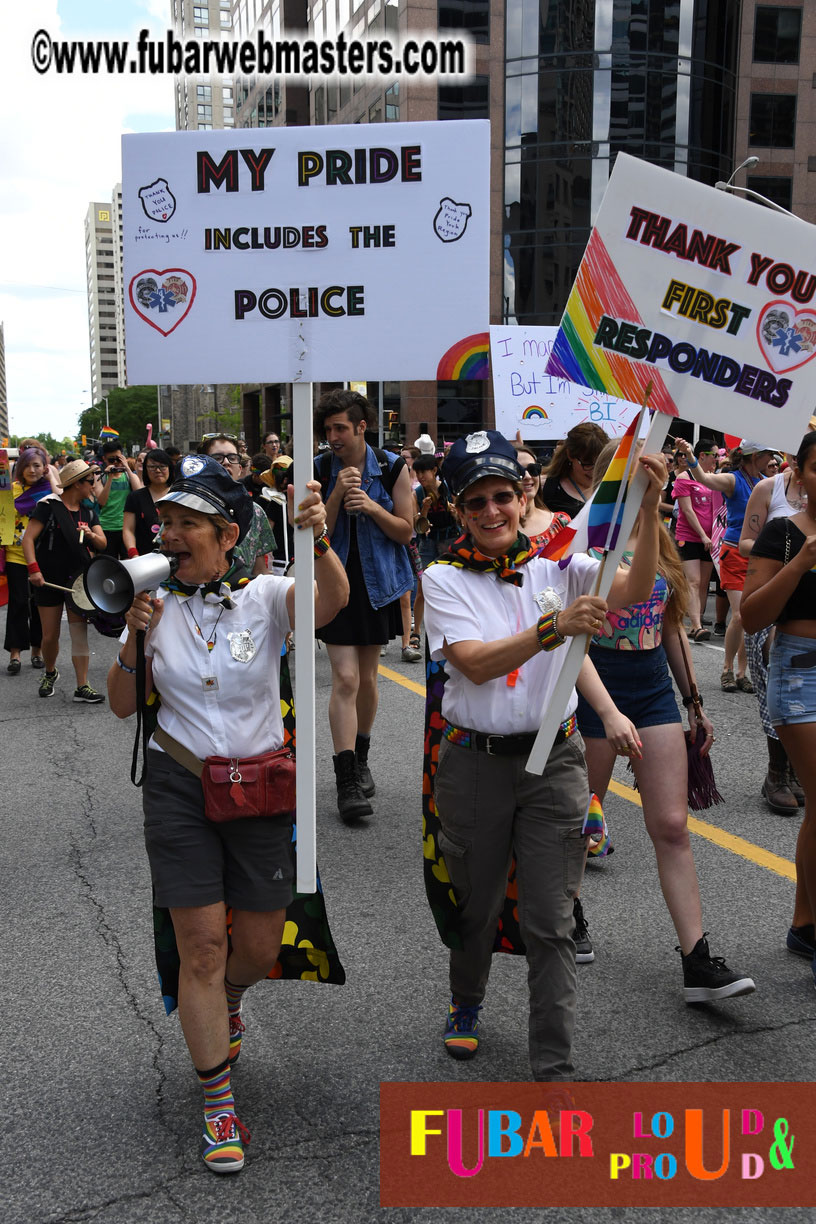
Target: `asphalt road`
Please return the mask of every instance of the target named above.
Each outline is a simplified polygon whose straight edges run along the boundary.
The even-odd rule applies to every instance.
[[[164,1016],[153,965],[149,879],[142,846],[140,796],[128,780],[134,721],[119,723],[107,708],[75,705],[66,631],[55,697],[37,698],[38,673],[28,666],[14,679],[0,666],[4,871],[2,965],[6,1022],[0,1045],[6,1070],[3,1177],[4,1224],[40,1224],[92,1220],[99,1224],[292,1221],[344,1222],[498,1218],[497,1211],[388,1210],[379,1208],[378,1090],[385,1080],[526,1080],[526,969],[516,958],[496,957],[487,999],[478,1061],[460,1066],[446,1057],[440,1038],[446,1003],[446,958],[423,897],[419,827],[422,726],[421,667],[402,664],[395,643],[382,661],[381,701],[371,758],[377,785],[376,816],[367,826],[348,830],[337,821],[325,709],[330,681],[325,652],[318,652],[318,700],[324,751],[318,762],[318,853],[330,919],[349,980],[343,988],[301,983],[263,983],[246,998],[247,1038],[234,1081],[240,1114],[254,1134],[245,1170],[237,1177],[215,1179],[199,1157],[200,1099],[177,1022]],[[727,803],[701,815],[693,840],[712,951],[755,976],[757,993],[718,1007],[687,1008],[682,1001],[680,964],[639,809],[621,767],[606,808],[617,852],[603,870],[587,873],[583,897],[597,956],[594,964],[581,966],[576,1058],[581,1079],[622,1081],[813,1080],[816,997],[808,963],[785,953],[784,938],[791,914],[793,857],[799,821],[771,815],[759,795],[766,755],[754,697],[719,692],[720,653],[715,645],[693,647],[702,692],[717,732],[716,776]],[[514,1220],[618,1220],[626,1211],[514,1211]],[[116,644],[91,632],[91,683],[101,690]],[[649,1211],[648,1219],[692,1220],[691,1210]],[[813,1220],[812,1211],[791,1208],[774,1218]],[[694,1219],[726,1219],[736,1211],[694,1211]],[[716,843],[719,829],[737,836],[729,847]],[[739,1220],[767,1217],[760,1209],[743,1209]]]

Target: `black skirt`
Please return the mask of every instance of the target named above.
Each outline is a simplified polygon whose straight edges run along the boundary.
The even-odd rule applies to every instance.
[[[399,598],[377,610],[371,605],[365,585],[357,541],[356,523],[352,517],[350,521],[350,532],[349,551],[345,567],[350,587],[349,602],[331,622],[316,631],[316,637],[327,644],[363,646],[374,645],[384,645],[394,638],[403,636],[402,617]]]

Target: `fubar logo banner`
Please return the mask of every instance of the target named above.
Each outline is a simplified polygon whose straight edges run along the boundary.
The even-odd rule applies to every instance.
[[[625,1083],[621,1084],[493,1083],[382,1083],[381,1088],[381,1206],[386,1207],[604,1207],[816,1206],[816,1121],[812,1107],[812,1085],[793,1083]]]

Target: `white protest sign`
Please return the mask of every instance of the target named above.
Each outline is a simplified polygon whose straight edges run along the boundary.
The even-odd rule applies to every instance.
[[[638,403],[649,380],[654,383],[649,407],[730,433],[796,451],[816,400],[816,227],[619,153],[562,319],[547,372]]]
[[[518,430],[527,441],[561,439],[576,425],[586,422],[598,424],[610,437],[622,436],[640,409],[640,405],[622,400],[545,372],[559,329],[553,326],[521,326],[491,325],[490,330],[490,366],[493,384],[496,429],[508,438],[514,438]]]
[[[473,378],[472,365],[486,362],[489,309],[489,124],[485,121],[446,122],[160,133],[123,136],[123,238],[127,369],[130,384]]]

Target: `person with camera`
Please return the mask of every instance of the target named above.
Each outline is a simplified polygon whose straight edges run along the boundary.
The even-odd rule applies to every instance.
[[[77,703],[102,704],[105,698],[88,684],[89,653],[86,620],[73,605],[66,591],[87,567],[94,553],[105,551],[106,539],[95,510],[84,504],[94,484],[94,472],[84,460],[76,460],[65,465],[59,475],[61,493],[45,496],[34,506],[22,542],[22,546],[34,600],[38,608],[42,631],[42,652],[44,668],[38,691],[41,698],[52,697],[59,675],[56,664],[58,654],[62,608],[66,606],[76,684],[73,701]]]
[[[158,505],[162,526],[160,549],[175,554],[179,569],[156,593],[140,592],[128,612],[120,652],[107,677],[111,709],[121,719],[137,711],[137,633],[144,631],[145,691],[159,694],[158,724],[149,745],[143,795],[145,839],[156,905],[170,910],[180,960],[178,1002],[182,1030],[204,1094],[203,1160],[214,1173],[232,1173],[242,1169],[249,1133],[237,1117],[230,1072],[240,1054],[243,1033],[242,1000],[247,989],[268,976],[277,961],[294,875],[292,848],[293,799],[272,776],[279,767],[283,734],[279,681],[281,647],[294,622],[294,580],[270,575],[253,577],[234,552],[253,522],[253,504],[244,487],[216,459],[192,454],[181,461],[179,477]],[[315,481],[311,481],[294,515],[297,528],[314,534],[315,622],[325,625],[348,600],[348,582],[325,532],[326,513]],[[265,800],[252,789],[253,777],[265,783]],[[232,925],[228,941],[226,907],[232,908]],[[219,758],[225,783],[217,788]]]
[[[126,557],[127,551],[123,536],[125,504],[130,492],[142,488],[142,481],[126,462],[119,442],[111,439],[102,445],[103,483],[101,489],[97,481],[96,493],[99,509],[99,519],[107,540],[104,552],[118,559]]]

